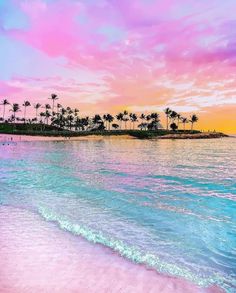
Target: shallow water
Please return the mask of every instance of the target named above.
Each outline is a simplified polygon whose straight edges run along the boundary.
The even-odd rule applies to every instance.
[[[17,145],[0,146],[0,203],[5,206],[19,207],[38,214],[42,219],[55,222],[60,228],[74,234],[79,235],[91,242],[103,244],[127,259],[153,268],[158,272],[173,276],[184,278],[204,288],[215,284],[229,292],[235,292],[236,278],[236,139],[230,138],[207,140],[182,140],[148,141],[129,139],[108,139],[87,140],[72,142],[18,142]]]

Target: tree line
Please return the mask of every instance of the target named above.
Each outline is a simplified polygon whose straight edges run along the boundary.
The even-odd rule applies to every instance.
[[[55,94],[51,94],[50,98],[51,102],[43,105],[39,103],[31,104],[31,101],[25,100],[21,106],[19,103],[10,103],[7,99],[3,99],[0,104],[2,108],[2,113],[0,119],[1,122],[6,123],[12,123],[15,125],[16,123],[33,124],[33,123],[42,125],[42,129],[47,125],[58,127],[56,128],[78,131],[94,131],[96,130],[127,129],[154,130],[163,129],[160,118],[160,114],[155,112],[148,114],[143,113],[139,115],[125,111],[121,112],[116,115],[108,114],[101,115],[97,114],[91,117],[88,116],[84,117],[79,117],[79,108],[63,107],[58,101],[59,97]],[[166,118],[166,130],[176,131],[179,129],[186,130],[186,126],[189,122],[191,126],[190,128],[192,131],[194,125],[198,120],[197,114],[192,114],[189,118],[185,117],[167,107],[164,111]],[[29,107],[33,107],[35,111],[34,118],[27,118],[27,110]],[[23,117],[18,116],[18,112],[23,112]]]

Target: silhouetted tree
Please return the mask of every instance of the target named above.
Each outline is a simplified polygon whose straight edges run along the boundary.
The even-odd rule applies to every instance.
[[[177,124],[173,122],[173,123],[170,124],[170,128],[174,131],[176,131],[178,128]]]
[[[120,121],[120,129],[122,129],[122,123],[124,115],[123,113],[120,113],[116,115],[117,120]]]
[[[5,120],[5,112],[6,106],[10,105],[10,104],[7,99],[4,99],[1,104],[2,106],[3,104],[3,123]]]
[[[191,130],[193,130],[193,126],[195,122],[196,123],[199,119],[196,114],[193,114],[190,118],[190,120],[189,120],[191,124]]]
[[[59,99],[58,98],[56,94],[51,94],[51,96],[52,97],[48,98],[52,100],[52,111],[54,111],[54,109],[55,101]]]
[[[22,105],[24,108],[24,122],[26,122],[26,108],[32,105],[31,104],[29,101],[24,101],[23,105]]]
[[[36,113],[36,122],[38,119],[38,110],[40,109],[41,105],[42,104],[38,103],[34,105],[34,106]]]
[[[166,128],[168,131],[169,127],[169,121],[170,115],[172,112],[172,111],[169,107],[164,110],[164,111],[166,115]]]
[[[185,132],[185,127],[187,122],[188,124],[188,119],[184,117],[182,117],[181,120],[183,124],[183,128]]]
[[[112,128],[117,129],[119,128],[119,125],[115,123],[113,123],[112,126]]]
[[[134,130],[135,122],[139,121],[138,120],[138,118],[136,114],[135,113],[131,113],[130,115],[130,119],[133,124],[133,128]]]
[[[13,118],[12,116],[14,123],[16,119],[16,113],[19,112],[20,112],[20,107],[18,103],[13,103],[12,105],[12,109],[9,110],[12,112],[13,112]]]

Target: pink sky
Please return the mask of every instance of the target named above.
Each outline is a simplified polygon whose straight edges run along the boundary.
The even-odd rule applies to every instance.
[[[55,92],[60,98],[60,103],[64,105],[75,106],[81,110],[81,114],[115,112],[126,108],[131,111],[161,111],[168,106],[187,115],[194,112],[198,113],[200,117],[199,127],[207,129],[217,124],[217,129],[236,133],[236,114],[229,118],[229,112],[236,113],[236,47],[235,18],[236,4],[235,0],[208,0],[204,1],[186,0],[136,0],[132,1],[122,0],[34,0],[30,1],[20,0],[1,0],[0,5],[0,62],[1,66],[0,79],[0,99],[7,98],[12,102],[23,103],[25,99],[35,102],[46,103],[51,93]]]

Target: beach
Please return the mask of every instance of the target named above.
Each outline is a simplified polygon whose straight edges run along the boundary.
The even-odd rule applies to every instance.
[[[60,230],[55,224],[44,222],[37,214],[31,213],[23,209],[5,206],[0,208],[0,260],[1,264],[0,283],[0,291],[6,293],[13,293],[62,292],[95,292],[161,292],[165,293],[178,292],[223,292],[215,288],[203,290],[187,281],[158,274],[155,271],[140,265],[132,263],[119,256],[103,246],[90,244],[80,237],[77,237]]]
[[[0,132],[0,143],[3,142],[7,143],[8,142],[16,142],[45,141],[72,141],[91,140],[112,139],[117,139],[121,138],[126,139],[133,139],[134,137],[127,135],[118,136],[112,135],[108,136],[96,135],[74,136],[68,137],[70,136],[64,137],[66,136],[42,136],[36,135],[38,136],[28,135],[20,135],[14,134],[16,135],[8,134],[1,134]]]
[[[16,142],[25,141],[23,142],[32,141],[76,141],[87,140],[116,139],[133,139],[137,138],[144,139],[214,139],[219,138],[228,137],[228,135],[221,133],[215,132],[206,132],[191,134],[186,134],[182,133],[176,134],[169,134],[158,136],[148,136],[150,135],[145,136],[145,131],[142,131],[137,134],[139,135],[121,134],[117,135],[111,134],[105,135],[97,134],[99,135],[94,134],[90,134],[86,133],[83,135],[75,136],[77,135],[67,136],[57,136],[49,135],[51,136],[43,135],[31,135],[21,134],[23,135],[15,134],[8,134],[0,133],[0,143]]]

